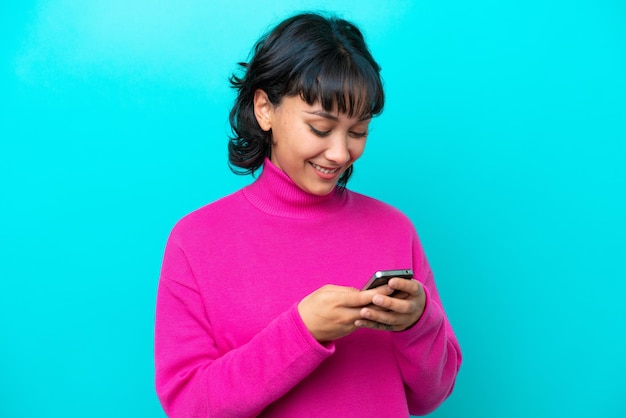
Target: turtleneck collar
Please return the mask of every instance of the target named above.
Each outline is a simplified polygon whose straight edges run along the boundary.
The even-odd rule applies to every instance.
[[[328,195],[320,196],[308,193],[295,184],[290,177],[266,158],[264,163],[262,172],[257,180],[243,189],[243,193],[250,203],[265,213],[277,216],[302,219],[313,218],[329,214],[342,207],[347,200],[349,193],[336,187]]]

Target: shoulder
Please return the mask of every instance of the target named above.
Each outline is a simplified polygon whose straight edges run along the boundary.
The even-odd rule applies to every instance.
[[[353,208],[357,208],[363,212],[374,213],[399,219],[409,221],[409,218],[401,211],[395,207],[385,202],[363,194],[348,190],[345,191],[349,194],[349,200]]]
[[[242,211],[242,204],[245,200],[242,195],[242,190],[238,191],[207,204],[183,216],[174,226],[171,231],[170,238],[181,239],[186,239],[208,234],[227,227],[230,223],[229,219],[238,217],[238,211]]]
[[[346,190],[349,195],[349,204],[351,211],[358,213],[368,218],[375,219],[379,219],[387,223],[397,223],[413,229],[413,224],[409,217],[395,207],[382,201],[369,196],[352,191]]]

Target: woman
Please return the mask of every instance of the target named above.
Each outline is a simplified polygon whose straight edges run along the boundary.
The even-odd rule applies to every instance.
[[[174,228],[167,243],[158,292],[155,341],[157,393],[169,417],[244,417],[253,416],[296,417],[313,416],[398,417],[431,412],[451,393],[461,361],[460,349],[443,309],[426,259],[412,223],[394,207],[345,189],[353,164],[363,153],[371,119],[383,111],[384,97],[379,67],[370,54],[358,29],[344,20],[305,13],[285,20],[256,44],[251,61],[244,65],[244,75],[230,79],[238,94],[230,119],[234,134],[229,143],[229,159],[234,170],[250,174],[263,167],[259,178],[247,187],[185,216]],[[391,279],[387,286],[359,291],[374,271],[400,268],[414,270],[415,280]]]

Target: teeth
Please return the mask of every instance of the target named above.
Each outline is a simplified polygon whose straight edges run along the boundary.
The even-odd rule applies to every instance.
[[[319,171],[326,174],[331,174],[336,173],[339,169],[340,168],[332,169],[333,170],[326,169],[320,166],[313,163],[311,163],[314,168]]]

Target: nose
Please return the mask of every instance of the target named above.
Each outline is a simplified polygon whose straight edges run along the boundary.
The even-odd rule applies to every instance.
[[[348,145],[348,136],[338,133],[336,135],[332,135],[328,144],[328,148],[326,149],[325,156],[328,160],[338,165],[342,165],[346,163],[350,160],[350,151]]]

